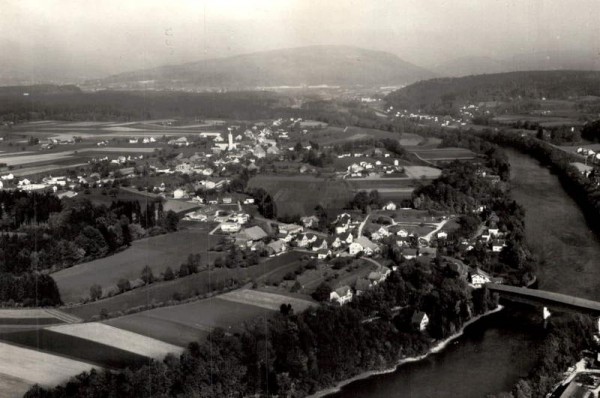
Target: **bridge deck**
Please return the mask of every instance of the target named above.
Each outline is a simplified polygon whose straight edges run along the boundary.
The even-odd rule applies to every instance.
[[[526,288],[488,283],[486,285],[489,290],[497,292],[501,294],[505,293],[509,295],[518,296],[529,299],[550,302],[552,302],[566,306],[578,308],[594,312],[600,313],[600,302],[567,295],[553,292]]]

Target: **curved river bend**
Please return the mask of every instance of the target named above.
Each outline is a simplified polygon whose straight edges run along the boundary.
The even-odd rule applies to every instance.
[[[512,311],[503,311],[485,318],[466,328],[464,334],[440,353],[431,355],[422,361],[403,365],[394,372],[351,383],[330,397],[345,398],[363,397],[452,398],[459,397],[478,398],[510,389],[519,378],[526,375],[533,364],[533,353],[542,342],[543,326],[532,322],[528,316],[520,316]],[[540,288],[600,300],[600,272],[596,265],[600,255],[600,241],[589,229],[583,216],[577,205],[564,191],[557,177],[531,157],[511,150],[507,150],[512,168],[512,195],[526,210],[526,233],[529,244],[543,262],[543,268],[538,272]]]

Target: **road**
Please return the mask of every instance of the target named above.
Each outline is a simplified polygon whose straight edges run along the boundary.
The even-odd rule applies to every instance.
[[[362,231],[368,220],[371,214],[369,213],[361,223],[359,226],[357,233],[357,237],[361,237],[362,235]]]

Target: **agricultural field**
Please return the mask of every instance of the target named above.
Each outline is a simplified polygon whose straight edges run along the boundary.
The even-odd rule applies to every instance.
[[[87,323],[73,324],[49,327],[48,330],[56,333],[87,340],[104,345],[150,358],[161,359],[170,353],[179,354],[183,352],[182,348],[167,343],[135,333],[116,328],[105,324],[95,322]]]
[[[0,342],[0,357],[5,358],[11,358],[8,360],[0,361],[0,396],[8,398],[17,397],[21,397],[32,385],[37,384],[50,387],[66,381],[71,377],[94,368],[91,364],[37,351]]]
[[[134,280],[139,278],[142,270],[146,265],[150,266],[154,274],[157,275],[164,271],[168,266],[175,270],[186,260],[189,254],[201,253],[203,262],[209,261],[208,250],[217,243],[219,238],[208,235],[208,230],[197,228],[189,228],[172,233],[143,239],[133,242],[131,246],[125,250],[108,257],[77,265],[52,274],[58,286],[63,302],[68,303],[75,303],[89,296],[89,288],[96,283],[105,289],[113,288],[120,279]]]
[[[196,274],[166,282],[162,282],[143,287],[112,297],[74,307],[64,307],[64,311],[84,319],[90,319],[104,309],[110,312],[125,311],[132,308],[158,303],[162,303],[171,300],[176,296],[187,297],[204,294],[227,287],[232,279],[240,281],[257,279],[279,280],[285,274],[278,271],[280,269],[285,269],[287,274],[287,264],[297,262],[301,255],[297,252],[290,252],[279,256],[268,259],[255,266],[233,269],[221,268],[208,271],[203,271]]]
[[[195,339],[203,337],[215,328],[219,327],[228,330],[234,330],[238,328],[245,322],[252,321],[260,317],[271,316],[276,312],[258,306],[226,300],[216,297],[211,298],[180,305],[160,308],[107,321],[110,325],[161,340],[175,345],[186,346],[192,336]]]
[[[276,208],[277,216],[288,216],[312,214],[316,206],[320,204],[325,208],[343,208],[349,201],[352,197],[352,193],[344,183],[343,181],[333,181],[306,175],[294,176],[268,175],[259,175],[249,179],[248,188],[263,188],[272,195]]]
[[[289,296],[283,296],[278,294],[255,290],[245,289],[239,289],[220,295],[219,298],[225,300],[233,302],[252,305],[274,311],[279,311],[281,304],[287,303],[292,305],[293,309],[298,312],[304,311],[311,306],[315,305],[315,303],[307,300]]]
[[[416,179],[434,179],[438,178],[441,174],[441,170],[437,168],[433,167],[423,166],[404,166],[404,170],[406,174],[409,178]]]
[[[302,138],[319,143],[321,145],[332,145],[359,140],[371,138],[375,139],[388,138],[397,139],[401,138],[401,134],[397,133],[380,130],[355,127],[349,126],[345,128],[328,126],[330,127],[313,131],[312,130]]]
[[[35,329],[0,332],[0,340],[4,342],[35,350],[46,352],[51,354],[84,362],[101,367],[116,369],[123,369],[129,367],[137,367],[148,362],[148,357],[90,340],[66,334],[56,332],[43,328],[41,329]]]
[[[0,309],[0,331],[8,331],[34,329],[52,325],[62,324],[65,322],[77,322],[81,320],[55,309],[29,308],[20,308],[18,309]]]
[[[468,149],[464,148],[437,148],[435,149],[412,149],[409,151],[417,155],[421,158],[430,161],[441,161],[464,160],[468,160],[475,159],[478,155]]]

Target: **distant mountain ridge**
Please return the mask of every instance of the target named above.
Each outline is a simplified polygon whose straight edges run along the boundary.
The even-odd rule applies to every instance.
[[[206,60],[178,65],[169,65],[150,69],[127,72],[88,82],[108,88],[145,87],[163,88],[194,87],[240,89],[283,86],[316,86],[320,85],[339,86],[367,86],[400,85],[409,84],[419,80],[435,77],[434,73],[405,61],[390,53],[346,46],[311,46],[287,49],[267,51]]]

